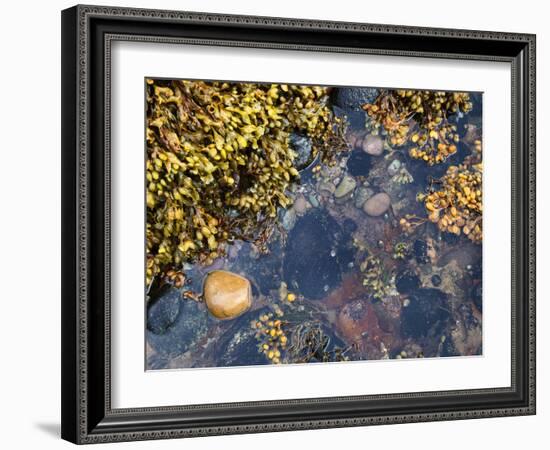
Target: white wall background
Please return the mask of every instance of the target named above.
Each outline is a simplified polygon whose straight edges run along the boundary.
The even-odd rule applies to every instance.
[[[14,1],[3,4],[0,22],[1,45],[0,96],[0,264],[1,298],[0,353],[0,446],[7,449],[30,448],[50,449],[69,448],[70,444],[59,439],[60,366],[60,10],[73,5],[71,1],[56,0],[47,2]],[[351,0],[315,1],[277,0],[269,2],[254,0],[135,0],[98,2],[102,4],[244,14],[263,15],[536,33],[538,38],[538,184],[538,278],[538,415],[534,417],[491,419],[407,425],[206,438],[188,440],[116,444],[121,448],[221,448],[257,449],[313,447],[321,449],[341,446],[367,448],[447,449],[541,447],[548,439],[544,425],[550,423],[550,391],[547,385],[550,369],[547,357],[550,328],[543,325],[550,311],[547,301],[549,290],[545,283],[550,264],[545,256],[550,247],[548,235],[543,234],[550,216],[544,197],[549,188],[548,178],[542,171],[550,162],[550,157],[544,143],[550,139],[547,124],[549,120],[550,91],[545,81],[550,78],[549,57],[550,35],[544,3],[533,0],[486,2],[463,0],[455,2],[423,1],[360,2]]]

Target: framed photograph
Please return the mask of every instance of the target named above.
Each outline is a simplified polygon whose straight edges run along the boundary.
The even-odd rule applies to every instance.
[[[88,6],[76,6],[62,12],[62,246],[62,437],[76,444],[535,414],[535,35]]]

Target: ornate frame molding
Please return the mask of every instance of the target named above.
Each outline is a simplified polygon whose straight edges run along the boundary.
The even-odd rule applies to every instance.
[[[63,13],[63,365],[62,433],[64,438],[79,443],[89,443],[321,428],[535,414],[535,35],[339,22],[89,6],[76,6]],[[513,297],[518,303],[512,313],[514,338],[512,384],[510,388],[354,397],[354,400],[373,401],[397,399],[411,404],[426,397],[454,397],[467,399],[479,395],[514,395],[518,398],[504,407],[485,403],[483,407],[384,414],[374,412],[359,416],[323,417],[307,420],[275,420],[263,423],[247,423],[204,425],[171,426],[170,417],[199,409],[205,417],[211,409],[225,409],[230,416],[232,408],[249,407],[283,407],[294,405],[322,405],[347,401],[348,397],[183,407],[112,410],[110,399],[110,72],[111,43],[116,40],[289,49],[462,59],[478,59],[510,62],[512,66],[513,148],[513,226],[513,272],[525,277],[519,280],[513,277]],[[158,23],[175,28],[237,27],[246,29],[251,37],[260,31],[297,33],[307,30],[336,33],[343,38],[348,34],[376,37],[378,47],[353,47],[341,44],[336,37],[332,43],[274,42],[255,40],[194,37],[154,36],[139,33],[117,32],[119,23]],[[436,45],[442,39],[452,42],[470,42],[472,49],[484,42],[498,43],[495,53],[469,52],[444,52]],[[422,38],[432,46],[421,50],[384,47],[383,40],[403,36]],[[90,352],[103,344],[103,367],[92,375],[104,374],[103,384],[91,379],[91,375],[99,360]],[[97,132],[97,111],[92,95],[102,83],[101,103],[104,123]],[[103,145],[103,155],[97,167],[90,143]],[[100,20],[112,22],[115,32],[109,29],[92,29]],[[98,293],[95,281],[100,270],[103,274],[102,291]],[[102,386],[101,402],[90,401]],[[523,286],[525,295],[521,299],[514,294]],[[103,305],[92,304],[93,298],[103,298]],[[102,230],[102,239],[96,241],[97,230]],[[97,312],[102,322],[92,319]],[[104,247],[97,255],[96,245]],[[96,217],[102,208],[105,216]]]

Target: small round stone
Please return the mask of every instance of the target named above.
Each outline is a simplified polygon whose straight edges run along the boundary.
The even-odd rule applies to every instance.
[[[377,135],[368,135],[363,139],[362,146],[363,151],[369,154],[374,156],[378,156],[382,154],[384,149],[384,145],[383,141],[381,137]]]
[[[391,198],[385,191],[380,193],[376,194],[367,200],[363,206],[364,212],[370,216],[375,217],[383,215],[389,208],[391,204]]]
[[[431,277],[431,281],[433,285],[433,286],[437,287],[441,285],[442,280],[440,276],[436,274],[435,274]]]
[[[309,204],[303,195],[298,195],[294,202],[294,208],[297,214],[301,215],[305,214],[307,210],[310,206]]]
[[[352,177],[346,174],[340,182],[333,195],[337,198],[341,198],[345,196],[354,190],[356,186],[357,181]]]
[[[251,285],[249,280],[237,274],[227,271],[217,270],[209,273],[204,281],[203,290],[203,294],[207,308],[212,315],[219,319],[232,319],[242,314],[250,308],[252,301]]]

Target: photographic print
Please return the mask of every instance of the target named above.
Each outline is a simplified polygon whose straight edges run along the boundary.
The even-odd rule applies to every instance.
[[[145,103],[146,192],[145,293],[145,370],[320,363],[416,358],[462,357],[482,355],[482,239],[483,233],[482,92],[440,91],[414,88],[344,87],[275,83],[148,78],[144,81]]]

